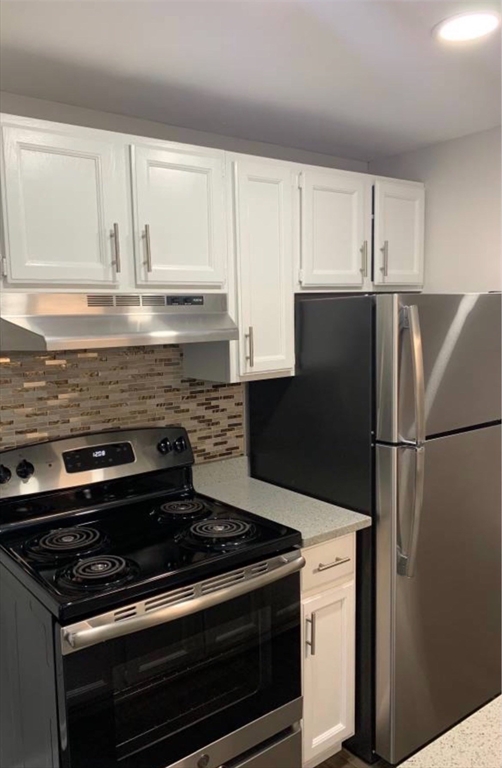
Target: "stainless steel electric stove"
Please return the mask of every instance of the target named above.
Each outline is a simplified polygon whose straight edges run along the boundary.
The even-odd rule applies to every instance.
[[[1,656],[3,716],[0,765],[23,764],[37,766],[153,768],[212,768],[227,763],[263,768],[283,762],[292,768],[301,765],[299,721],[301,716],[299,574],[302,563],[299,532],[196,493],[192,483],[193,456],[187,432],[179,426],[100,433],[38,444],[0,453],[0,562],[2,591]]]

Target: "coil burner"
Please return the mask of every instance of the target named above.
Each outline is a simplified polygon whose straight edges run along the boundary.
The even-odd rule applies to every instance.
[[[132,561],[122,557],[113,555],[103,555],[82,559],[56,574],[56,583],[61,589],[94,590],[100,590],[121,585],[133,579],[139,571],[138,566]]]
[[[104,549],[108,543],[108,539],[95,528],[87,527],[68,527],[54,530],[30,539],[24,544],[24,550],[27,556],[41,562],[57,562],[64,560],[79,558],[94,554]]]
[[[195,523],[188,529],[179,534],[178,542],[191,548],[227,552],[238,548],[257,538],[257,530],[253,524],[240,520],[228,518],[209,518]]]

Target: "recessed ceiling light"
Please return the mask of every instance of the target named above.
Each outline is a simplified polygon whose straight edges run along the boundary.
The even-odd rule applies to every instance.
[[[500,18],[496,13],[490,12],[477,12],[475,13],[467,13],[454,16],[439,23],[433,30],[434,35],[447,42],[459,42],[473,40],[487,35],[495,30],[500,24]]]

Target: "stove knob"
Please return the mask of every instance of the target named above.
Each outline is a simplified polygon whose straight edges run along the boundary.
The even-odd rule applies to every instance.
[[[6,466],[2,465],[0,465],[0,484],[3,484],[9,481],[11,477],[11,471]]]
[[[173,447],[168,437],[165,438],[161,439],[159,443],[157,445],[157,450],[163,455],[165,455],[172,451]]]
[[[18,465],[16,469],[17,474],[20,478],[25,479],[29,478],[34,472],[34,467],[31,463],[26,460],[22,460]]]
[[[174,444],[174,448],[175,452],[179,453],[187,449],[187,445],[185,440],[184,437],[180,437],[175,440]]]

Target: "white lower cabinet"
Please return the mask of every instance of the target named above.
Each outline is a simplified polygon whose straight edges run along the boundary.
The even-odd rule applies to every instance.
[[[302,579],[303,667],[303,692],[304,704],[303,727],[303,768],[312,768],[341,749],[341,742],[354,734],[355,643],[355,534],[304,550],[307,562]],[[332,577],[326,581],[327,574]]]

